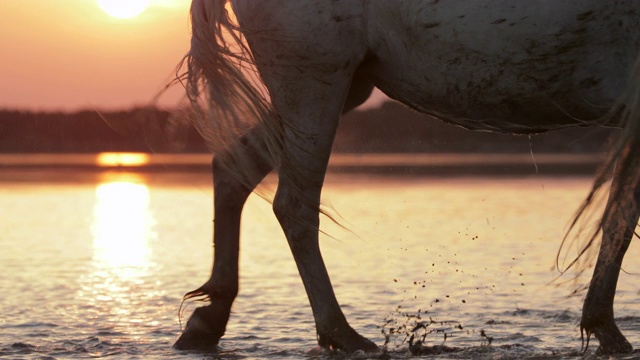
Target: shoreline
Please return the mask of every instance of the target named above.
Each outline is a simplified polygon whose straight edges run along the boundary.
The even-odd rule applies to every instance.
[[[330,158],[328,174],[370,174],[378,176],[429,176],[433,177],[452,176],[590,176],[596,173],[606,159],[603,154],[546,154],[462,153],[426,154],[422,153],[396,154],[385,153],[375,154],[359,154],[337,153]],[[92,154],[0,154],[0,173],[4,173],[1,179],[6,179],[9,172],[14,174],[10,178],[19,179],[21,172],[27,179],[37,173],[52,174],[58,172],[62,175],[71,171],[75,173],[98,174],[106,172],[157,173],[211,173],[211,155],[203,153],[190,154],[106,153]]]

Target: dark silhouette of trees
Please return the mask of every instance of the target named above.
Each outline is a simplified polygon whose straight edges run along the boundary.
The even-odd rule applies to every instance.
[[[95,111],[83,111],[71,113],[55,112],[0,111],[0,153],[91,153],[108,151],[163,152],[207,152],[207,146],[194,128],[190,126],[184,111],[171,113],[167,110],[138,108],[124,111],[99,112]],[[442,153],[450,152],[459,153],[527,153],[532,150],[537,153],[596,153],[605,150],[609,138],[617,131],[609,129],[587,128],[559,130],[537,135],[525,136],[469,131],[415,112],[398,103],[390,102],[383,104],[380,108],[353,112],[346,115],[340,124],[334,145],[334,152],[400,153],[419,152]]]

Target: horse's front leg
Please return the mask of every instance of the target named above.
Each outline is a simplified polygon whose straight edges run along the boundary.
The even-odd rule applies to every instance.
[[[273,168],[260,130],[255,128],[244,136],[235,144],[215,156],[213,160],[214,186],[214,261],[210,279],[199,288],[186,294],[185,299],[200,297],[209,300],[210,304],[196,309],[187,323],[186,327],[174,346],[179,349],[215,350],[219,340],[224,334],[229,317],[232,304],[238,292],[238,268],[240,223],[243,206],[253,190]]]
[[[615,324],[613,306],[617,283],[624,255],[633,237],[640,214],[640,183],[626,190],[628,194],[623,201],[613,204],[614,200],[610,197],[608,206],[612,206],[612,211],[603,224],[603,238],[597,261],[584,304],[581,322],[581,331],[586,331],[587,341],[591,335],[595,335],[600,344],[597,352],[602,354],[629,353],[633,348]],[[621,179],[614,179],[612,189],[623,185]]]
[[[285,234],[307,293],[315,320],[318,342],[322,347],[353,352],[358,350],[377,351],[377,346],[357,333],[348,323],[337,301],[319,246],[319,224],[320,198],[326,170],[337,125],[351,82],[350,76],[341,73],[321,74],[314,76],[299,76],[295,67],[291,77],[279,78],[285,71],[273,72],[276,76],[271,89],[272,97],[282,123],[283,133],[282,137],[283,147],[280,160],[278,188],[273,203],[274,212]]]

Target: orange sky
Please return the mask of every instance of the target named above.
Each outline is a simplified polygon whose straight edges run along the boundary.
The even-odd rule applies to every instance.
[[[119,109],[148,104],[165,84],[173,77],[176,66],[189,49],[190,33],[188,12],[191,0],[151,0],[149,7],[139,16],[129,19],[116,19],[102,11],[95,0],[0,0],[0,104],[0,108],[36,110],[63,110],[96,109],[100,110]],[[171,107],[177,105],[182,98],[184,92],[181,86],[175,86],[161,98],[159,105]],[[377,106],[385,97],[377,91],[365,107]]]
[[[189,20],[188,16],[189,0],[152,0],[145,12],[132,19],[116,19],[103,12],[94,0],[1,0],[0,5],[0,44],[1,48],[0,65],[0,108],[47,110],[105,109],[118,109],[148,103],[173,74],[176,65],[189,48]],[[177,104],[183,92],[179,86],[162,98],[161,105],[169,106]]]

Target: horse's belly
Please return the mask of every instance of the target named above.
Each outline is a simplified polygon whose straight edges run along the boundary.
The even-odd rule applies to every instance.
[[[514,1],[425,2],[419,1],[398,3],[381,0],[372,2],[369,11],[370,23],[368,36],[373,54],[371,62],[363,69],[371,76],[373,83],[390,96],[422,111],[469,128],[527,133],[574,125],[603,116],[623,90],[638,53],[637,18],[631,10],[640,11],[640,3],[615,5],[599,1],[542,1],[532,2]]]

